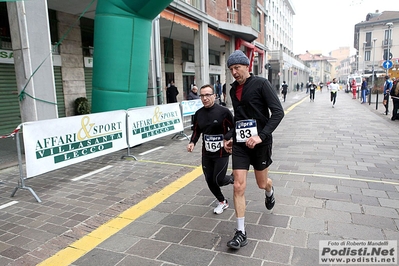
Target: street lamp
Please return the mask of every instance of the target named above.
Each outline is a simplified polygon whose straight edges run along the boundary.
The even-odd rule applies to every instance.
[[[372,84],[371,89],[369,93],[369,105],[371,105],[371,90],[374,89],[374,81],[375,69],[374,65],[375,61],[375,44],[377,40],[377,38],[374,38],[373,41],[373,55],[372,72]],[[378,91],[377,89],[377,94],[376,98],[377,96],[376,105],[376,109],[378,109]]]
[[[366,58],[365,53],[365,48],[367,44],[367,41],[364,41],[363,44],[363,66],[362,73],[365,74],[365,62]]]
[[[393,23],[391,22],[387,23],[386,22],[386,26],[388,26],[388,41],[387,46],[388,44],[387,55],[387,60],[390,60],[390,48],[391,42],[390,44],[391,40],[391,28],[393,25]],[[386,75],[388,75],[388,70],[389,70],[387,67],[386,71]]]
[[[390,54],[391,36],[391,29],[393,25],[393,23],[391,22],[387,23],[386,22],[386,26],[388,26],[388,43],[387,56],[387,60],[390,60]],[[387,92],[385,96],[384,94],[384,100],[386,100],[386,104],[385,106],[386,110],[385,114],[388,115],[389,96],[389,92]],[[386,72],[387,77],[389,72],[387,67]]]

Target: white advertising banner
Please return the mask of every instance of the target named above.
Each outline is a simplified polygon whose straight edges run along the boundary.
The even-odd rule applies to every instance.
[[[182,114],[183,116],[194,115],[196,111],[202,107],[203,107],[203,104],[201,100],[200,99],[196,99],[196,100],[183,101],[181,102],[182,108]]]
[[[183,131],[183,123],[179,103],[172,103],[163,105],[151,106],[140,108],[128,109],[128,141],[130,147],[146,142],[175,133]]]
[[[126,129],[126,111],[113,111],[55,119],[23,123],[23,135],[25,151],[26,167],[27,177],[31,177],[63,167],[90,159],[116,151],[127,148]]]

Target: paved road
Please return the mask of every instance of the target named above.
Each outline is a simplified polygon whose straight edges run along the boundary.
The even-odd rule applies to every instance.
[[[32,187],[43,202],[38,204],[28,190],[18,190],[15,198],[10,195],[18,180],[18,168],[14,166],[0,170],[0,179],[4,182],[0,193],[0,265],[99,265],[289,265],[318,265],[319,240],[399,240],[399,121],[391,121],[389,116],[382,115],[383,108],[375,109],[375,105],[361,104],[343,92],[339,92],[336,107],[331,107],[328,92],[316,93],[315,102],[310,102],[304,92],[289,93],[283,106],[288,112],[274,135],[274,161],[270,169],[276,193],[276,206],[271,212],[264,208],[263,194],[256,186],[253,172],[249,173],[248,187],[246,195],[247,207],[246,221],[249,244],[238,251],[227,250],[226,243],[234,234],[235,222],[233,205],[220,215],[213,215],[214,200],[205,183],[200,167],[200,148],[189,154],[185,151],[186,140],[164,138],[133,148],[132,152],[139,160],[121,159],[126,150],[115,153],[26,180],[26,185]],[[222,188],[225,195],[232,199],[232,186]],[[99,169],[103,171],[90,174]]]

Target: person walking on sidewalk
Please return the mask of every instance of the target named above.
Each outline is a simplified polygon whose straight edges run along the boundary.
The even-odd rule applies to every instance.
[[[337,78],[333,78],[332,83],[330,83],[328,89],[329,87],[330,93],[330,100],[332,103],[332,108],[334,108],[336,101],[337,93],[339,89],[339,84],[337,84],[336,79]]]
[[[287,86],[286,81],[283,81],[282,88],[283,99],[284,103],[286,101],[286,97],[288,90],[288,84]]]
[[[362,103],[366,103],[366,98],[368,89],[368,85],[365,77],[363,77],[362,85],[361,85],[362,101],[361,103],[364,104]]]
[[[399,112],[398,114],[399,108],[399,82],[398,82],[394,84],[396,85],[394,86],[393,86],[390,93],[393,103],[393,107],[391,120],[394,121],[397,119],[399,119]]]
[[[383,100],[383,104],[385,107],[385,115],[388,115],[389,113],[388,107],[389,105],[389,99],[390,91],[392,88],[393,84],[388,75],[386,77],[385,75],[385,80],[386,80],[384,84],[383,93],[384,97]]]
[[[170,85],[167,87],[166,92],[167,99],[167,103],[176,103],[177,101],[177,95],[180,93],[175,85],[174,81],[170,81]]]
[[[197,110],[194,116],[194,126],[192,135],[189,143],[187,146],[187,151],[192,152],[202,133],[202,169],[209,189],[219,202],[214,211],[215,214],[221,214],[229,205],[227,200],[219,187],[235,183],[232,175],[226,175],[230,155],[223,147],[223,143],[224,135],[232,129],[234,125],[233,120],[233,116],[229,109],[215,103],[216,97],[214,89],[212,85],[208,84],[200,87],[200,97],[204,106]]]
[[[193,85],[193,86],[187,97],[187,100],[196,100],[200,99],[200,98],[197,93],[198,93],[198,87],[195,85]],[[191,130],[193,130],[194,124],[194,115],[192,115],[191,118]]]
[[[313,101],[314,103],[315,93],[317,86],[313,81],[311,81],[308,88],[309,88],[310,96],[310,102],[312,102]]]
[[[265,194],[265,204],[267,209],[270,210],[274,207],[275,201],[272,181],[269,177],[268,169],[272,162],[272,134],[284,117],[284,110],[278,97],[268,80],[262,77],[255,76],[249,72],[249,58],[240,50],[236,50],[228,57],[227,66],[235,80],[232,84],[230,94],[234,111],[235,128],[225,135],[225,142],[224,146],[227,151],[232,153],[232,161],[234,181],[234,190],[233,195],[237,227],[234,237],[226,243],[228,247],[234,249],[239,249],[247,244],[247,234],[245,228],[245,212],[246,208],[245,193],[247,180],[247,176],[250,165],[253,165],[256,181],[258,186]]]
[[[352,95],[352,99],[356,99],[357,89],[357,85],[356,80],[354,77],[351,82]]]

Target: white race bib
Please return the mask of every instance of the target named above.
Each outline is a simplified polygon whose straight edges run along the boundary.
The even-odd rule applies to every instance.
[[[222,134],[216,135],[205,135],[204,133],[204,143],[206,151],[211,152],[215,152],[219,150],[223,147],[223,136]]]
[[[254,136],[258,136],[256,120],[252,119],[247,119],[249,120],[241,120],[236,122],[236,128],[235,126],[236,132],[236,136],[237,142],[246,142],[250,137]]]

